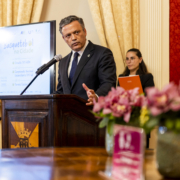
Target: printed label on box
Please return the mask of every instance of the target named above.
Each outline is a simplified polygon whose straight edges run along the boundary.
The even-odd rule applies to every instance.
[[[143,178],[143,166],[144,146],[144,133],[143,129],[139,128],[132,127],[128,126],[116,125],[114,127],[114,147],[113,162],[112,175],[115,179],[122,180],[142,180]]]

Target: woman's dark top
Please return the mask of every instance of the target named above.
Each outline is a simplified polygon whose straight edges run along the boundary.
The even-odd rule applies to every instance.
[[[154,84],[153,75],[151,73],[139,75],[140,77],[140,78],[143,90],[145,93],[144,89],[145,91],[145,88],[150,87],[154,87],[155,85]],[[120,77],[124,77],[121,73],[119,76]],[[119,85],[119,80],[118,82],[118,87]]]
[[[141,82],[143,90],[143,91],[145,94],[146,96],[145,90],[144,92],[145,88],[150,87],[154,87],[155,85],[154,84],[153,75],[150,73],[146,74],[140,75],[139,74]],[[149,142],[150,134],[147,134],[146,143],[146,148],[149,148]],[[120,77],[125,77],[122,75],[122,74],[118,76]],[[119,85],[119,80],[118,82],[118,87]]]

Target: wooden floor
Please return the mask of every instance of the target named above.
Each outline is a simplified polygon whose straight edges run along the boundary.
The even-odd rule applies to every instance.
[[[16,149],[0,150],[0,180],[51,180],[73,180],[79,179],[83,180],[86,179],[91,180],[95,180],[106,179],[100,175],[102,172],[106,174],[110,174],[112,165],[111,163],[112,159],[111,157],[107,156],[105,149],[101,148],[39,148],[35,149]],[[150,150],[146,152],[145,165],[145,174],[146,180],[161,180],[163,179],[156,170],[155,165],[153,151]]]

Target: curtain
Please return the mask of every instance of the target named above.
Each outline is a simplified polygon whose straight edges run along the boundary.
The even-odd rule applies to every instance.
[[[102,46],[108,47],[113,53],[115,60],[117,68],[117,75],[121,74],[123,71],[125,66],[124,62],[126,57],[126,53],[128,49],[135,48],[139,48],[139,0],[88,0],[91,12],[96,29]]]
[[[13,25],[30,23],[39,22],[44,0],[0,0],[0,26],[9,26]]]

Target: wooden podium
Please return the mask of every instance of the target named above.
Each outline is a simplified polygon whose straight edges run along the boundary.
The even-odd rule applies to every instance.
[[[24,95],[20,96],[0,96],[0,98],[2,101],[2,148],[16,148],[39,147],[43,147],[56,146],[61,147],[76,146],[81,146],[86,147],[91,146],[98,146],[103,147],[104,145],[105,132],[104,129],[98,129],[98,123],[94,116],[90,111],[92,108],[85,105],[86,101],[83,99],[75,95]]]

